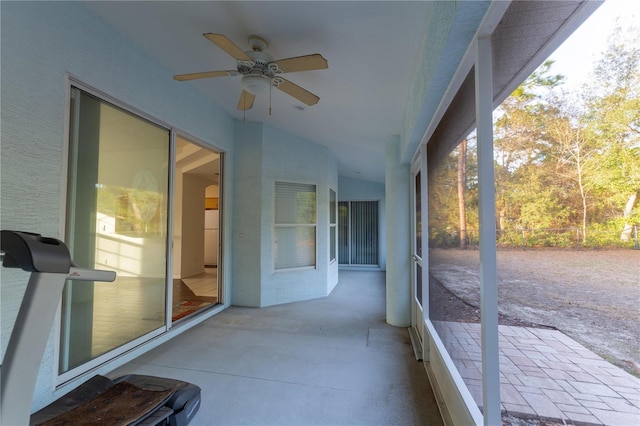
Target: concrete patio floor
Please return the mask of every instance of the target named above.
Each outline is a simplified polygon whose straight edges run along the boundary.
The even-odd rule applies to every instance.
[[[385,276],[383,272],[340,271],[340,283],[327,298],[259,309],[232,307],[180,335],[111,373],[111,377],[132,373],[162,376],[190,382],[202,387],[202,406],[190,425],[443,425],[442,419],[423,364],[416,361],[406,328],[396,328],[385,324]]]
[[[608,362],[557,330],[508,326],[499,326],[501,399],[503,412],[524,418],[536,418],[561,424],[622,426],[627,425],[640,425],[640,380]],[[477,404],[482,406],[481,358],[480,343],[480,324],[448,322],[438,322],[435,327],[441,334],[446,347]]]

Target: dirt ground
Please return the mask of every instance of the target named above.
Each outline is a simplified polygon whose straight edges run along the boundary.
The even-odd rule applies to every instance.
[[[613,364],[640,378],[640,250],[584,250],[580,251],[558,250],[504,250],[497,253],[499,324],[553,328],[558,329]],[[431,275],[435,280],[431,290],[430,307],[432,318],[451,321],[480,322],[479,254],[477,250],[455,250],[431,249],[429,261]]]

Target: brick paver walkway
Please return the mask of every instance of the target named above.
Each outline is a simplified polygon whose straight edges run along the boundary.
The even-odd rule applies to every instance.
[[[506,326],[500,325],[499,330],[501,386],[501,399],[503,412],[526,418],[536,418],[570,424],[623,425],[640,425],[640,379],[611,364],[559,331],[546,329]],[[434,322],[448,350],[462,377],[478,405],[482,404],[480,333],[480,324],[445,322]]]

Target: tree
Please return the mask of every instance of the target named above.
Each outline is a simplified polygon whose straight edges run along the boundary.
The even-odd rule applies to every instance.
[[[429,199],[428,206],[428,225],[430,246],[441,247],[450,247],[455,244],[451,237],[458,221],[457,214],[457,207],[455,203],[456,197],[456,183],[457,156],[449,155],[439,163],[435,169],[429,169],[428,188]]]
[[[571,179],[575,179],[579,193],[581,202],[581,224],[583,240],[587,240],[587,225],[588,197],[589,187],[588,180],[591,173],[595,173],[593,163],[597,148],[591,139],[585,134],[580,125],[580,117],[574,120],[567,117],[560,117],[548,123],[549,133],[554,143],[557,154],[556,154],[559,167],[565,170],[565,174]]]
[[[597,161],[600,167],[598,179],[595,184],[601,194],[609,195],[610,204],[618,214],[622,213],[624,223],[620,238],[623,242],[629,241],[633,223],[640,221],[640,213],[636,212],[640,190],[640,30],[636,27],[622,28],[618,24],[609,36],[607,49],[595,67],[593,83],[586,87],[587,130],[602,142]]]
[[[550,222],[546,215],[557,209],[557,203],[553,199],[556,195],[555,189],[549,186],[541,170],[547,170],[547,174],[554,174],[555,170],[548,161],[551,143],[548,134],[548,123],[558,115],[558,107],[547,100],[549,92],[556,88],[563,80],[563,76],[551,74],[552,61],[546,61],[520,85],[500,107],[494,129],[495,135],[496,209],[499,216],[497,224],[499,230],[505,232],[514,226],[520,228],[533,228],[548,227]],[[541,200],[547,200],[549,205],[541,206]],[[545,197],[539,198],[544,193]]]
[[[498,109],[494,129],[496,185],[496,209],[499,215],[497,224],[503,235],[507,235],[509,230],[541,228],[570,228],[579,224],[585,239],[588,228],[603,229],[610,234],[622,231],[620,237],[624,241],[629,239],[632,225],[640,223],[640,91],[640,40],[638,28],[621,29],[616,28],[609,39],[608,47],[594,67],[591,83],[587,85],[577,94],[568,93],[561,85],[563,77],[551,73],[552,62],[546,61],[514,91]],[[594,232],[590,230],[590,241],[598,245]]]
[[[460,144],[458,150],[458,168],[457,181],[458,203],[459,219],[460,249],[466,249],[468,245],[466,214],[466,208],[465,204],[466,200],[465,194],[466,190],[466,165],[467,145],[467,141],[465,138]]]

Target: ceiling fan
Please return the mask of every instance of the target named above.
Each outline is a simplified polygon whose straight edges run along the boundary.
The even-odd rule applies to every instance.
[[[237,70],[228,70],[212,71],[175,75],[174,80],[183,81],[206,78],[228,76],[242,75],[241,86],[243,90],[237,108],[244,111],[252,108],[256,95],[269,92],[272,86],[309,106],[314,105],[319,101],[319,97],[303,88],[281,77],[283,73],[323,69],[328,68],[328,61],[320,54],[315,54],[276,60],[264,50],[269,46],[265,39],[256,35],[249,36],[248,43],[252,50],[244,51],[235,44],[225,35],[205,32],[204,36],[235,59],[237,66]]]

